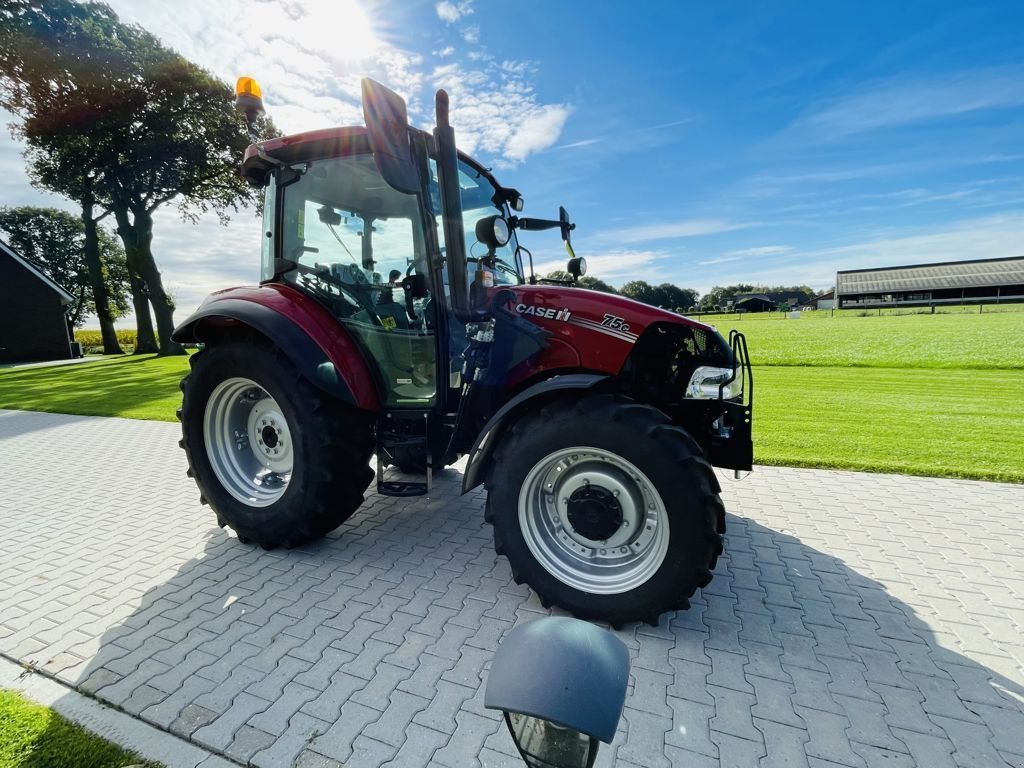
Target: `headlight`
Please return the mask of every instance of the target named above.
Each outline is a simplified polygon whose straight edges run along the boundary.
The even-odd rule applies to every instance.
[[[721,385],[733,378],[722,390],[723,399],[733,399],[742,396],[742,378],[737,371],[734,378],[734,369],[728,368],[705,366],[701,366],[694,371],[687,388],[685,396],[689,398],[702,399],[718,399]]]
[[[507,221],[500,216],[495,215],[482,218],[477,221],[475,228],[477,240],[491,248],[503,247],[510,239],[510,229]]]

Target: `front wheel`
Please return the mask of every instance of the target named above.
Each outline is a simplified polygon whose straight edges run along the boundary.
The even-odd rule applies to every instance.
[[[363,492],[374,475],[368,466],[373,444],[372,416],[329,397],[306,381],[284,353],[271,345],[257,342],[224,340],[191,356],[191,373],[182,381],[183,401],[181,412],[183,440],[191,475],[199,486],[202,500],[212,505],[220,524],[232,527],[242,541],[253,541],[266,547],[293,547],[320,536],[337,527],[363,503]]]
[[[581,617],[606,620],[616,626],[635,619],[656,623],[661,612],[687,608],[693,591],[711,581],[711,569],[721,549],[720,522],[724,515],[714,472],[691,437],[657,409],[614,395],[597,395],[572,403],[560,400],[515,423],[498,448],[488,483],[488,517],[494,525],[495,548],[509,558],[516,581],[529,583],[545,604],[556,604]]]

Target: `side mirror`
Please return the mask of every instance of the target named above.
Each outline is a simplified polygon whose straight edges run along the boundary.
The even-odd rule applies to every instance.
[[[571,249],[571,231],[575,229],[575,224],[570,222],[568,213],[564,207],[560,206],[559,211],[559,222],[562,239],[566,243],[567,247]]]
[[[506,724],[521,756],[530,768],[589,768],[594,764],[599,742],[612,743],[623,708],[629,673],[629,654],[625,645],[612,634],[582,620],[557,617],[546,617],[514,628],[499,647],[492,662],[485,691],[484,707],[504,711]]]
[[[397,191],[407,194],[416,193],[420,188],[419,174],[412,159],[406,103],[398,94],[372,79],[364,78],[362,82],[362,105],[371,148],[377,168],[386,182]]]

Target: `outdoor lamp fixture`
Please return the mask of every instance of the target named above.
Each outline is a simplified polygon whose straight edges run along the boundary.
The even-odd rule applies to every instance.
[[[629,655],[626,646],[612,634],[584,621],[558,617],[546,617],[514,628],[498,648],[491,665],[485,692],[484,707],[504,711],[506,724],[523,759],[530,768],[591,768],[596,758],[599,742],[612,743],[624,704],[629,672]]]

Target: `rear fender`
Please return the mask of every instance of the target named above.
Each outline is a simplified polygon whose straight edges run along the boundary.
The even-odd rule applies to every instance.
[[[358,348],[337,321],[315,302],[296,291],[277,285],[270,287],[233,289],[215,294],[192,315],[175,329],[171,339],[180,343],[211,343],[242,327],[248,327],[268,338],[294,363],[301,374],[315,386],[334,397],[368,411],[378,411],[379,400],[373,377]]]
[[[469,453],[463,480],[462,494],[480,485],[485,479],[493,459],[493,450],[502,438],[504,431],[527,411],[536,409],[550,401],[573,391],[581,393],[592,390],[598,390],[612,381],[611,377],[591,374],[571,374],[556,376],[533,385],[524,390],[504,404],[490,419],[480,433]]]

